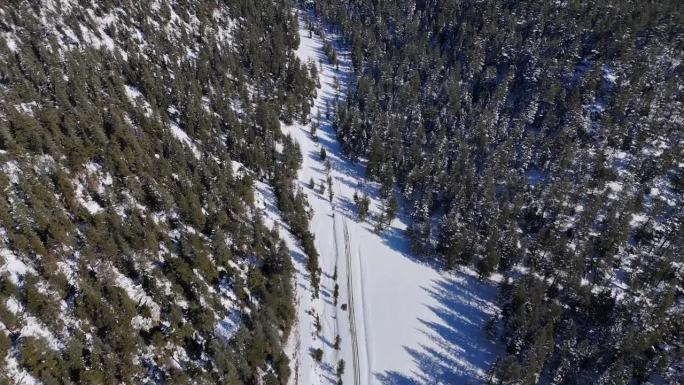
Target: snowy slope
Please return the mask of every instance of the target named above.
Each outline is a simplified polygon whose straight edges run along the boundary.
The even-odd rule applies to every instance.
[[[275,167],[275,159],[250,157],[241,149],[270,147],[253,134],[254,107],[264,103],[260,86],[293,99],[286,114],[299,114],[313,86],[286,80],[269,68],[288,68],[287,75],[303,79],[308,73],[293,66],[290,24],[271,31],[291,11],[275,2],[137,1],[81,2],[74,0],[0,2],[0,196],[0,384],[104,383],[219,383],[231,381],[253,383],[288,376],[280,363],[282,346],[278,336],[291,321],[290,286],[278,286],[290,273],[285,265],[265,270],[264,263],[277,248],[278,240],[269,231],[254,238],[248,229],[258,233],[262,226],[252,215],[252,181],[236,179],[229,165],[233,157],[243,160],[254,173]],[[41,117],[48,110],[53,122],[69,122],[70,130],[51,130]],[[259,42],[259,49],[270,54],[244,52],[251,39]],[[256,347],[246,363],[240,346]],[[41,93],[20,91],[30,80]],[[271,127],[258,127],[259,133],[274,134]],[[39,150],[39,142],[61,144]],[[252,7],[268,10],[267,15],[251,12]],[[252,65],[261,71],[246,79]],[[286,107],[274,102],[276,116]],[[253,289],[268,282],[270,291]],[[282,306],[283,312],[272,311],[271,306]],[[20,140],[26,132],[33,140]],[[220,215],[221,221],[205,220]],[[231,141],[233,135],[246,135]]]
[[[300,18],[300,46],[296,54],[303,62],[314,61],[319,68],[320,87],[311,116],[315,119],[320,109],[322,118],[317,142],[311,137],[309,125],[294,125],[285,128],[300,144],[304,159],[299,176],[300,187],[305,191],[314,213],[311,228],[315,235],[322,270],[321,299],[311,300],[304,255],[290,236],[289,242],[297,267],[299,322],[290,341],[290,352],[293,356],[291,382],[297,384],[335,383],[335,369],[338,359],[343,358],[346,364],[343,380],[346,384],[390,384],[476,382],[484,377],[500,348],[486,337],[482,327],[497,310],[494,301],[496,290],[493,284],[478,282],[474,273],[465,271],[457,274],[446,274],[410,256],[403,234],[406,225],[401,216],[381,235],[374,234],[371,224],[358,222],[353,201],[353,193],[366,191],[372,199],[371,211],[379,214],[378,186],[364,179],[363,166],[352,163],[344,156],[331,126],[332,116],[326,117],[326,105],[334,106],[335,97],[344,98],[350,66],[349,55],[337,43],[339,67],[329,65],[323,49],[323,40],[314,33],[310,37],[304,20]],[[334,195],[333,202],[329,201],[328,192],[322,193],[318,186],[326,181],[326,167],[319,154],[321,146],[326,149],[331,168]],[[347,312],[333,305],[334,272],[337,267],[340,292],[339,304],[354,304]],[[316,338],[311,308],[320,316],[322,327],[321,338]],[[316,348],[324,349],[323,364],[317,365],[309,353]],[[338,332],[342,340],[340,352],[333,349],[333,342]],[[313,190],[308,185],[312,178],[317,186]],[[272,212],[269,216],[276,219],[278,213]]]

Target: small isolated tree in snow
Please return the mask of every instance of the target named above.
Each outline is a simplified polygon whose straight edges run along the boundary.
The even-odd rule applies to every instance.
[[[339,359],[336,372],[339,379],[344,372],[345,367],[345,363],[344,359]]]
[[[392,195],[387,199],[383,203],[382,209],[374,228],[374,231],[379,234],[384,230],[386,226],[389,226],[396,216],[396,214],[398,207],[398,203],[396,197]]]
[[[332,202],[334,194],[333,192],[332,185],[332,178],[328,172],[327,178],[328,188],[329,198],[330,202]]]
[[[317,348],[317,349],[312,350],[312,356],[316,361],[320,363],[322,361],[323,355],[323,351],[321,348]]]
[[[317,313],[315,316],[314,322],[314,326],[316,330],[316,334],[320,334],[322,327],[320,320],[320,317]]]
[[[336,283],[334,287],[333,295],[334,301],[334,305],[336,306],[338,301],[339,293],[339,284]]]
[[[388,199],[385,205],[384,215],[387,224],[390,224],[396,217],[397,212],[398,208],[398,202],[396,197],[392,194]]]
[[[357,193],[355,193],[353,198],[357,206],[359,219],[364,222],[369,212],[370,204],[370,199],[367,194],[364,194],[363,197],[359,197]]]
[[[496,327],[497,317],[496,315],[492,317],[491,317],[486,324],[485,323],[484,329],[488,337],[492,340],[494,340],[496,336]]]
[[[318,123],[316,122],[312,122],[311,124],[310,133],[314,141],[318,141],[317,135]]]
[[[320,159],[322,160],[326,160],[327,154],[326,150],[324,149],[326,148],[321,147],[320,154]]]

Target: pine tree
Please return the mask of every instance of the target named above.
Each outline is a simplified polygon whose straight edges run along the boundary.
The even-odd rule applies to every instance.
[[[395,195],[393,194],[386,200],[384,214],[384,218],[387,224],[389,224],[396,218],[398,207],[398,201]]]
[[[360,221],[365,221],[369,213],[370,204],[370,200],[369,196],[365,193],[362,197],[358,197],[355,192],[354,197],[357,205],[358,215]]]
[[[345,361],[342,359],[341,358],[338,362],[336,370],[337,377],[340,378],[344,373],[345,365]]]

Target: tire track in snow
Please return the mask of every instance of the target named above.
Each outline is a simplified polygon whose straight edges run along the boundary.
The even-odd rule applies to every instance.
[[[324,139],[319,143],[310,133],[310,124],[294,125],[294,136],[302,148],[302,153],[312,155],[304,158],[298,180],[305,186],[310,179],[324,181],[328,172],[338,182],[340,175],[347,174],[345,162],[332,125],[332,118],[327,113],[328,106],[334,106],[338,98],[346,94],[351,66],[350,56],[339,40],[338,36],[332,32],[327,38],[305,28],[307,11],[299,12],[300,32],[300,46],[297,51],[297,56],[304,62],[313,62],[319,70],[318,74],[320,83],[310,116],[315,116],[318,111],[321,115],[318,138]],[[323,327],[322,335],[332,344],[338,334],[344,343],[342,349],[333,351],[333,347],[325,344],[319,346],[315,337],[310,341],[302,341],[300,356],[302,360],[300,367],[305,369],[303,375],[296,378],[301,385],[321,384],[336,381],[319,373],[322,364],[304,353],[306,347],[323,349],[326,363],[343,358],[348,361],[349,365],[343,377],[346,383],[352,384],[352,375],[354,385],[366,385],[365,374],[360,373],[366,369],[358,362],[364,359],[364,346],[359,346],[358,338],[364,338],[364,326],[359,323],[360,331],[357,337],[357,325],[351,325],[352,321],[343,315],[340,307],[328,303],[321,298],[311,302],[322,306],[320,314]],[[315,208],[315,215],[319,215],[312,230],[316,236],[317,247],[321,252],[321,267],[327,271],[333,268],[339,268],[340,278],[336,281],[327,275],[321,281],[321,287],[327,287],[331,292],[338,281],[343,298],[345,279],[341,274],[347,274],[347,291],[353,296],[354,284],[359,284],[350,277],[352,264],[351,247],[344,212],[335,210],[340,197],[348,197],[340,191],[339,183],[335,183],[329,187],[335,193],[332,201],[323,195],[308,196],[308,200]],[[330,42],[337,49],[339,68],[331,64],[323,49],[325,41]],[[324,163],[318,155],[323,145],[331,158],[331,171],[325,172]],[[332,231],[333,239],[330,239],[330,225],[322,214],[329,214],[332,207]],[[317,17],[311,12],[307,12],[312,21],[318,23]],[[347,311],[354,311],[353,298]],[[343,234],[341,226],[345,227],[346,237],[342,239]],[[343,272],[345,264],[348,268],[348,272]],[[346,314],[355,320],[356,315]],[[331,253],[333,244],[335,248],[334,254]],[[301,314],[302,320],[308,316]],[[344,242],[345,250],[340,249]],[[342,217],[343,223],[337,224]],[[347,346],[347,340],[353,343]],[[360,307],[357,311],[364,312]]]
[[[333,237],[335,251],[334,270],[334,278],[332,281],[333,287],[333,291],[339,277],[337,276],[339,259],[339,251],[337,235],[337,230],[335,214],[335,208],[332,204],[332,209]],[[340,335],[340,317],[338,305],[338,297],[333,299],[334,308],[335,330],[335,335],[338,336]],[[337,349],[337,360],[341,354],[339,349]]]
[[[354,385],[361,385],[361,380],[358,346],[358,338],[356,328],[355,310],[353,290],[353,281],[350,245],[350,239],[347,225],[345,221],[344,226],[345,254],[347,267],[347,274],[348,304],[350,328],[352,339],[353,365],[354,375]]]
[[[365,350],[366,354],[365,355],[367,368],[366,373],[366,384],[372,384],[371,378],[372,356],[370,347],[371,337],[365,327],[369,324],[368,320],[370,312],[366,305],[366,295],[365,282],[367,282],[366,275],[368,270],[366,266],[365,261],[361,256],[361,249],[360,245],[357,245],[358,249],[357,258],[359,260],[360,272],[359,283],[361,290],[361,301],[363,313],[362,316],[362,321],[364,333]]]

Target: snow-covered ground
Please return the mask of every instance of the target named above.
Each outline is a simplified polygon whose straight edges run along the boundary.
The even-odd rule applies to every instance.
[[[306,194],[314,213],[310,228],[314,232],[322,270],[320,299],[312,299],[304,254],[293,237],[284,228],[281,232],[291,250],[297,272],[297,292],[298,322],[293,331],[288,348],[292,361],[292,384],[336,384],[336,367],[339,359],[346,361],[343,383],[356,385],[383,384],[436,384],[480,382],[502,348],[486,337],[483,326],[496,311],[494,284],[479,282],[473,272],[443,273],[410,255],[403,233],[406,225],[401,214],[380,236],[374,233],[371,224],[358,221],[353,196],[356,191],[368,193],[372,200],[371,211],[379,214],[378,185],[365,180],[362,166],[351,162],[344,156],[331,125],[332,116],[326,117],[326,105],[332,109],[337,94],[343,101],[350,69],[349,54],[334,40],[338,53],[339,67],[330,65],[324,53],[322,39],[314,33],[311,37],[304,21],[300,19],[300,46],[296,54],[305,62],[313,61],[319,69],[320,87],[311,116],[315,121],[320,109],[322,118],[317,141],[312,138],[309,125],[296,124],[285,128],[300,144],[304,160],[299,176],[299,186]],[[258,184],[258,199],[269,221],[280,221],[272,192],[267,185]],[[334,197],[330,203],[327,190],[322,194],[319,186],[326,183],[326,167],[320,156],[320,147],[325,148],[331,165]],[[310,353],[318,347],[324,351],[322,363],[316,363]],[[339,286],[339,303],[334,306],[333,293],[336,282]],[[315,330],[315,315],[320,316],[321,332],[317,337]],[[333,349],[337,334],[341,336],[341,350]],[[308,187],[311,179],[315,181],[315,189]],[[342,311],[343,303],[350,306]]]

